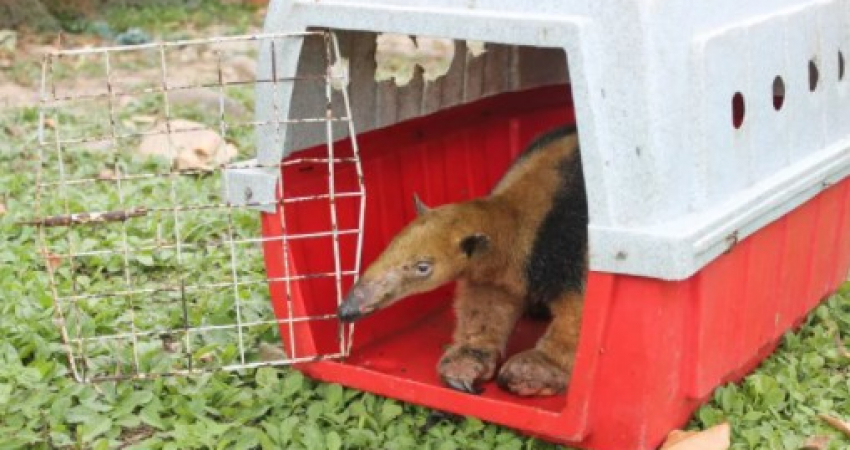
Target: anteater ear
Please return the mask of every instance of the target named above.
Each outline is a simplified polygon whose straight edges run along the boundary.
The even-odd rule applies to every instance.
[[[426,205],[424,204],[418,196],[418,194],[414,193],[413,197],[415,210],[417,214],[417,215],[421,215],[429,211],[431,209]]]
[[[475,233],[464,238],[460,243],[460,247],[465,254],[470,257],[487,249],[489,245],[489,237],[480,233]]]

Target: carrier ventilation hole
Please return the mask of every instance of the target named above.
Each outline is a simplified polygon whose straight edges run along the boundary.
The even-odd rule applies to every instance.
[[[745,112],[745,106],[744,97],[741,92],[736,92],[732,98],[732,115],[733,125],[735,129],[740,129],[744,120]]]
[[[839,50],[838,53],[838,81],[842,81],[844,77],[845,67],[845,61],[843,53]]]
[[[772,89],[773,106],[776,111],[779,111],[782,107],[784,103],[785,91],[785,86],[784,81],[781,76],[776,76],[773,82]]]
[[[814,92],[817,88],[819,79],[819,71],[816,63],[814,59],[810,60],[808,65],[809,77],[809,88],[810,92]]]

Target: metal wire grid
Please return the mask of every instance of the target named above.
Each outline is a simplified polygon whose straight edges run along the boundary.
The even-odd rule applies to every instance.
[[[347,91],[332,89],[335,74],[330,68],[340,57],[335,35],[324,31],[236,36],[130,46],[60,51],[47,55],[43,61],[37,177],[34,216],[27,224],[35,226],[55,306],[55,316],[74,377],[83,382],[196,373],[216,369],[237,369],[343,357],[350,351],[352,328],[338,325],[338,351],[322,354],[305,354],[296,343],[295,324],[337,320],[332,311],[311,315],[295,315],[293,306],[294,284],[322,277],[333,280],[337,307],[341,301],[343,282],[355,278],[360,269],[365,191]],[[178,152],[173,142],[178,134],[216,127],[223,139],[246,142],[255,127],[272,124],[279,139],[283,126],[325,126],[327,137],[324,155],[289,158],[277,164],[238,163],[239,167],[258,167],[280,171],[325,166],[328,181],[321,191],[288,195],[284,176],[278,177],[276,204],[282,236],[262,236],[258,213],[250,208],[261,203],[236,206],[227,202],[229,186],[222,172],[232,165],[218,164],[210,170],[180,170],[155,158],[140,158],[129,149],[147,136],[165,135],[170,157]],[[322,39],[325,50],[325,72],[297,79],[324,83],[327,102],[320,116],[295,119],[241,120],[226,113],[229,89],[241,89],[248,99],[255,83],[270,83],[276,95],[279,84],[296,82],[296,78],[278,78],[275,50],[283,39]],[[268,41],[274,67],[270,79],[227,79],[224,64],[228,44]],[[176,80],[170,53],[201,46],[214,59],[215,82]],[[329,220],[311,232],[288,233],[287,204],[326,202]],[[157,64],[155,85],[122,83],[119,57],[141,52],[152,53]],[[304,273],[289,264],[292,241],[316,241],[316,248],[332,252],[333,267]],[[91,59],[102,68],[103,89],[60,93],[62,63],[73,61],[73,69],[92,72]],[[169,99],[179,90],[216,90],[219,111],[183,111]],[[266,277],[263,247],[279,245],[285,265],[283,277]],[[129,116],[154,110],[166,128],[139,130],[125,126]],[[275,315],[268,294],[268,283],[283,282],[286,294],[286,313]],[[333,127],[343,122],[351,139],[351,154],[336,156]],[[354,225],[341,228],[337,213],[339,202],[355,202],[359,214]],[[171,125],[185,113],[204,126],[176,129]],[[355,239],[355,254],[341,255],[340,239]],[[146,74],[136,58],[129,57],[128,71]],[[335,94],[341,96],[343,111],[337,114],[332,106]],[[138,107],[122,100],[149,96]]]

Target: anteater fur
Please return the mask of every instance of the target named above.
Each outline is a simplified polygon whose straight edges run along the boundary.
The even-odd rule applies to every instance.
[[[553,317],[546,333],[533,348],[515,355],[503,364],[497,379],[500,386],[519,395],[550,395],[563,391],[567,384],[577,344],[587,264],[587,206],[577,136],[573,127],[563,127],[549,132],[535,140],[520,156],[486,197],[430,209],[417,200],[418,217],[397,235],[349,293],[339,312],[341,320],[353,320],[412,294],[430,290],[456,279],[455,304],[457,322],[452,345],[440,360],[438,370],[444,382],[457,389],[473,392],[479,383],[493,378],[515,324],[524,311],[549,308]]]

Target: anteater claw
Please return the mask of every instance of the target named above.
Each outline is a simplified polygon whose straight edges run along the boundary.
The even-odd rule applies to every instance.
[[[460,380],[454,379],[447,379],[446,382],[449,387],[455,390],[469,393],[468,383]]]
[[[446,379],[445,381],[448,386],[453,389],[462,392],[477,395],[483,392],[483,388],[478,387],[472,382],[468,380]]]
[[[438,371],[444,384],[455,390],[476,395],[482,392],[481,384],[492,379],[499,359],[499,352],[495,350],[480,349],[461,345],[451,347],[442,357],[438,365]]]

